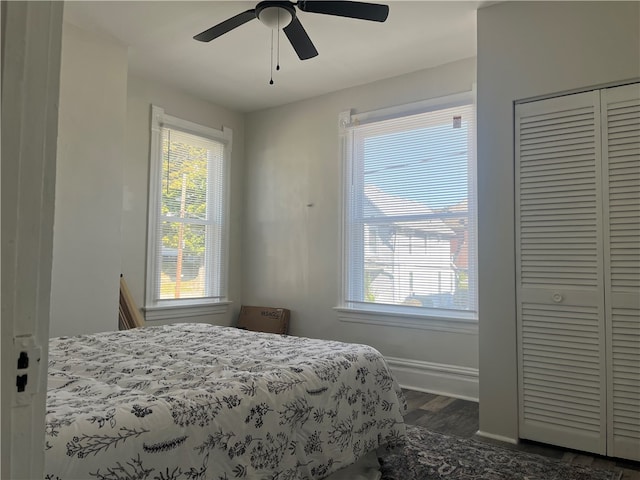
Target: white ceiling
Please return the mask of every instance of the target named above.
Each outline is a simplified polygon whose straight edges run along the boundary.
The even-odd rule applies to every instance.
[[[319,52],[316,58],[300,61],[283,33],[280,39],[280,72],[274,72],[274,85],[269,85],[270,71],[271,31],[257,20],[253,20],[208,43],[192,40],[194,35],[241,12],[255,7],[256,2],[234,1],[73,1],[65,3],[65,20],[83,28],[111,36],[129,47],[129,71],[134,75],[153,78],[219,105],[238,111],[247,112],[275,106],[370,82],[476,56],[476,11],[483,2],[449,1],[374,1],[389,4],[390,10],[387,22],[381,23],[297,11],[299,18]]]

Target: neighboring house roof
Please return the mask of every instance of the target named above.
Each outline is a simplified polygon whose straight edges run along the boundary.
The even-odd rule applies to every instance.
[[[433,210],[421,203],[396,196],[385,192],[379,188],[373,185],[365,185],[365,194],[364,217],[367,218],[384,216],[385,217],[409,217],[417,215],[432,215],[436,213]],[[427,220],[413,220],[410,218],[400,218],[395,224],[412,231],[412,235],[418,235],[423,234],[444,236],[451,237],[455,236],[455,232],[450,228],[441,220],[436,218]]]

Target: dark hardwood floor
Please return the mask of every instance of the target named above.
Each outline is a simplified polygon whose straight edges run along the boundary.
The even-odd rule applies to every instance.
[[[409,390],[404,390],[405,396],[408,406],[405,422],[411,425],[418,425],[439,433],[467,438],[474,437],[479,440],[498,445],[503,447],[554,458],[571,463],[583,464],[606,469],[616,469],[624,472],[620,480],[640,480],[640,462],[634,462],[598,456],[533,442],[523,441],[516,445],[501,442],[476,436],[479,426],[479,414],[478,403],[449,397]]]

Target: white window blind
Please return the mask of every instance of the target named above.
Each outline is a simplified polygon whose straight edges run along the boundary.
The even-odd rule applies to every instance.
[[[477,302],[476,273],[475,114],[471,93],[451,101],[431,102],[417,113],[414,105],[409,115],[397,111],[392,115],[353,117],[344,131],[346,175],[344,225],[345,252],[344,281],[344,306],[348,308],[468,318],[475,315]]]
[[[164,114],[161,109],[154,107],[156,147],[152,155],[152,177],[154,184],[151,189],[150,214],[154,217],[150,223],[149,273],[150,282],[147,303],[152,306],[178,304],[183,301],[208,303],[225,299],[227,284],[226,276],[227,238],[227,163],[230,138],[223,132],[195,125]]]

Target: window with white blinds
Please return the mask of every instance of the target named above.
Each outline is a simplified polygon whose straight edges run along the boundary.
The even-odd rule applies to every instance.
[[[469,93],[390,110],[354,116],[342,116],[342,129],[345,172],[344,221],[344,269],[343,307],[348,309],[466,319],[477,318],[476,258],[475,135],[475,112],[473,96]]]
[[[167,115],[158,107],[152,107],[152,149],[151,168],[148,277],[147,306],[174,306],[184,304],[215,303],[226,299],[227,279],[227,167],[231,146],[231,132],[226,128],[221,131],[198,125]]]

